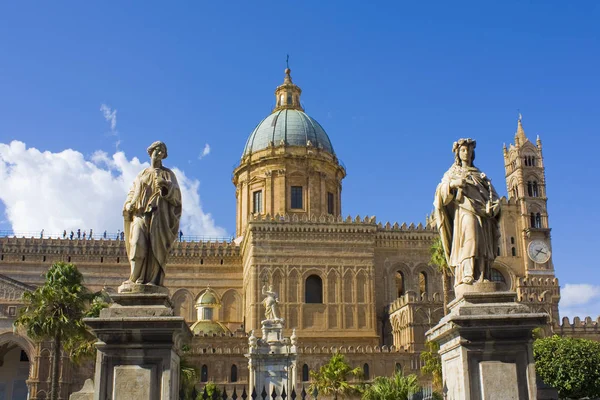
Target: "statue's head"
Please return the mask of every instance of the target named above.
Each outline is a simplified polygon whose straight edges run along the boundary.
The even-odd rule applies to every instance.
[[[271,285],[269,285],[269,291],[273,292],[271,291],[273,291],[273,286]]]
[[[167,152],[167,148],[165,143],[161,141],[156,141],[150,145],[147,149],[147,151],[150,157],[153,158],[155,153],[155,150],[158,150],[156,154],[156,156],[160,157],[161,160],[167,158],[168,154]]]
[[[475,158],[475,153],[476,141],[472,139],[468,138],[462,138],[457,141],[453,143],[453,147],[452,149],[455,155],[455,165],[461,165],[464,160],[467,164],[472,166]]]

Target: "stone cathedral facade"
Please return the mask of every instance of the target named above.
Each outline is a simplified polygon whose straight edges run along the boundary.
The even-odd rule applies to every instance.
[[[280,312],[285,320],[287,337],[295,327],[299,345],[296,382],[308,382],[309,370],[315,370],[337,352],[343,352],[350,363],[363,369],[366,380],[401,369],[408,373],[419,373],[419,354],[424,348],[424,333],[443,316],[441,273],[429,264],[430,247],[437,236],[434,220],[404,224],[381,222],[370,216],[343,217],[341,192],[346,171],[322,125],[305,113],[300,103],[301,89],[294,84],[287,68],[283,84],[275,89],[276,103],[273,112],[258,124],[247,140],[239,165],[233,171],[236,199],[236,239],[228,242],[176,242],[169,260],[165,285],[169,288],[176,313],[186,318],[196,336],[182,356],[199,368],[201,381],[241,388],[248,380],[247,348],[249,331],[260,334],[260,322],[264,315],[261,288],[271,284],[281,300]],[[7,395],[24,380],[32,399],[45,399],[48,388],[50,358],[47,344],[36,344],[20,332],[11,327],[23,292],[43,283],[40,276],[54,261],[72,262],[82,271],[89,289],[115,292],[129,271],[124,243],[120,240],[5,237],[0,238],[0,366],[0,382]],[[502,198],[501,241],[492,278],[516,293],[520,301],[551,316],[547,329],[567,335],[598,338],[597,323],[559,321],[558,306],[560,295],[551,255],[546,259],[535,252],[541,245],[551,249],[542,142],[528,139],[519,119],[513,144],[503,149],[508,197]],[[92,369],[72,366],[64,356],[61,380],[63,398],[80,388],[84,378],[92,376]],[[5,368],[12,363],[20,368]]]

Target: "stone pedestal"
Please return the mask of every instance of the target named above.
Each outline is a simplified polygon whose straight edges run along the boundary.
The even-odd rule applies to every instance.
[[[249,360],[249,394],[254,388],[259,396],[264,388],[269,396],[275,391],[279,397],[284,389],[288,398],[296,383],[296,365],[297,355],[295,331],[290,339],[283,337],[283,331],[284,323],[282,319],[262,321],[262,338],[258,339],[252,334],[249,339],[249,353],[245,355]]]
[[[436,342],[440,345],[445,393],[448,400],[531,400],[536,399],[536,379],[532,348],[532,330],[547,323],[548,315],[544,313],[531,313],[527,306],[516,303],[516,292],[495,292],[493,283],[485,282],[486,287],[475,285],[460,285],[471,287],[457,290],[457,299],[450,303],[451,312],[427,333],[427,339]],[[482,293],[476,289],[490,290]]]
[[[101,311],[100,317],[85,320],[98,338],[94,400],[177,400],[179,387],[179,357],[176,352],[183,342],[191,339],[191,333],[183,318],[174,316],[167,290],[161,287],[148,287],[149,293],[143,289],[143,285],[134,285],[125,289],[126,292],[111,296],[114,303],[108,308]]]

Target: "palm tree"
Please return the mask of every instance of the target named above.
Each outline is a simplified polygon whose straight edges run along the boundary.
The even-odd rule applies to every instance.
[[[180,363],[180,400],[196,400],[192,394],[194,390],[196,382],[200,381],[199,380],[199,374],[198,370],[195,366],[190,364],[185,357],[182,357]]]
[[[425,345],[427,350],[421,352],[420,357],[422,362],[421,371],[423,375],[431,377],[433,388],[437,391],[441,391],[443,387],[443,380],[441,358],[439,354],[440,345],[436,342],[428,341]]]
[[[345,360],[344,355],[338,353],[333,355],[327,364],[323,365],[318,371],[310,371],[310,377],[312,382],[309,387],[309,392],[315,393],[316,392],[326,395],[332,395],[334,400],[338,400],[338,397],[343,398],[348,395],[358,392],[358,386],[347,381],[351,378],[358,378],[362,377],[362,371],[360,367],[352,368]]]
[[[25,305],[15,322],[15,326],[23,326],[30,338],[38,341],[51,340],[53,344],[51,351],[52,362],[51,367],[51,381],[50,400],[57,400],[59,392],[59,373],[61,352],[64,348],[71,355],[85,353],[90,346],[89,333],[82,319],[88,316],[86,311],[95,294],[89,292],[83,285],[83,276],[73,264],[59,262],[52,265],[44,276],[45,284],[32,292],[28,291],[24,293],[23,298]],[[93,313],[99,311],[97,307],[92,307]]]
[[[442,273],[443,282],[443,309],[444,315],[448,315],[448,306],[450,299],[450,288],[451,286],[450,279],[452,272],[449,266],[448,267],[445,251],[443,247],[441,239],[438,237],[431,246],[430,251],[430,264],[437,266],[439,271]]]
[[[407,400],[409,395],[416,392],[421,389],[417,377],[414,373],[405,377],[400,370],[391,377],[384,377],[380,376],[375,378],[372,384],[368,385],[362,396],[362,400]]]

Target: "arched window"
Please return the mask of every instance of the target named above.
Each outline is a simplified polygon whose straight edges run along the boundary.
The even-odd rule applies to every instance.
[[[306,279],[305,286],[305,303],[323,303],[323,288],[322,279],[317,275],[311,275]]]
[[[238,372],[237,367],[235,364],[231,366],[230,382],[237,382],[238,380]]]
[[[200,381],[203,382],[208,382],[208,368],[206,364],[203,364],[201,368],[201,377]]]
[[[532,184],[532,197],[539,197],[538,185],[537,181],[533,181]]]
[[[527,184],[527,192],[529,197],[533,197],[533,186],[531,181],[528,181]]]
[[[506,283],[505,277],[504,276],[500,271],[495,268],[492,268],[491,271],[491,281],[493,282],[497,282]]]
[[[307,364],[304,364],[302,368],[302,381],[304,382],[308,382],[309,380],[309,368]]]
[[[517,248],[513,247],[512,246],[511,251],[512,256],[516,256],[517,255],[516,253],[516,249]]]
[[[536,158],[533,156],[525,156],[524,161],[525,166],[535,166],[536,164]]]
[[[401,373],[402,371],[402,365],[399,363],[395,363],[395,372],[397,373]]]
[[[515,239],[516,238],[512,237],[510,239],[511,244],[514,244],[515,243]]]
[[[542,228],[541,215],[540,213],[533,213],[533,211],[530,215],[530,219],[531,227],[534,228]]]
[[[370,380],[370,374],[368,362],[363,365],[363,379],[366,380]]]
[[[400,271],[396,271],[395,279],[396,283],[397,298],[398,297],[402,297],[405,293],[405,285],[404,274]]]
[[[420,295],[427,293],[428,282],[427,281],[427,274],[424,272],[420,272],[419,275],[419,291]]]

